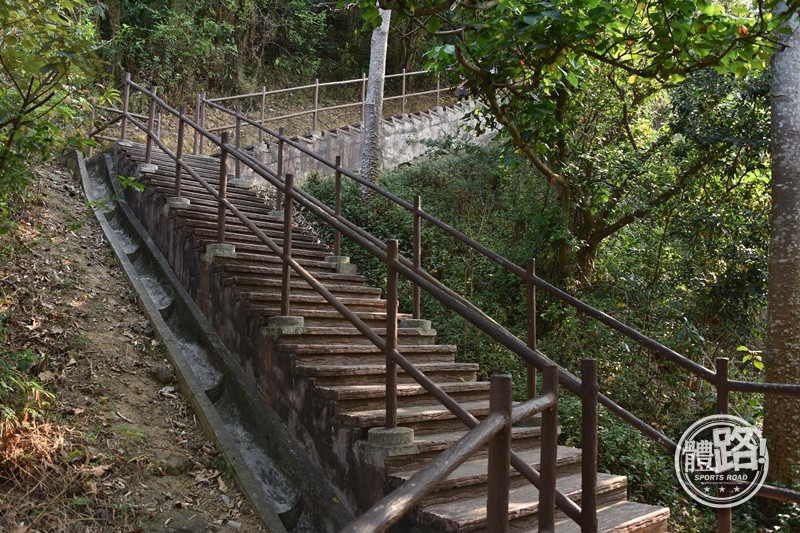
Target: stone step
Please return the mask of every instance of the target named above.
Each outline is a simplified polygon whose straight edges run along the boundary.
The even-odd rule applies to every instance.
[[[411,512],[420,524],[442,531],[479,532],[486,531],[486,493],[484,489],[478,494],[471,495],[454,501],[420,506]],[[512,488],[509,493],[509,531],[538,531],[539,491],[527,480],[523,478],[524,482]],[[597,497],[598,507],[616,504],[625,499],[627,490],[627,481],[626,477],[600,473],[598,477]],[[581,499],[581,473],[558,476],[555,488],[580,505]],[[566,517],[556,508],[556,515],[559,522]]]
[[[310,379],[315,386],[326,386],[348,384],[354,385],[381,384],[385,383],[386,364],[381,364],[295,366],[295,375]],[[446,363],[419,363],[414,366],[430,379],[437,383],[450,381],[471,382],[476,380],[479,365],[472,363]],[[398,368],[398,383],[417,383],[405,373],[402,369]]]
[[[374,385],[338,385],[316,386],[313,391],[315,396],[335,401],[337,413],[341,413],[385,408],[386,402],[386,388],[384,383]],[[485,400],[489,390],[489,382],[447,382],[439,383],[438,387],[460,403],[464,403]],[[399,383],[397,387],[397,405],[403,407],[439,405],[439,401],[420,385],[415,383]]]
[[[371,343],[359,344],[327,343],[323,344],[305,343],[292,344],[289,336],[283,335],[280,341],[282,355],[294,358],[295,368],[304,367],[345,365],[350,366],[375,365],[385,364],[385,354]],[[455,346],[449,345],[423,344],[407,344],[399,346],[398,351],[407,359],[415,364],[440,363],[455,364]]]

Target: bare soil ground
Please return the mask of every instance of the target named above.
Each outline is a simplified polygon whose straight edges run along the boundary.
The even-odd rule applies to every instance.
[[[26,378],[43,386],[54,398],[39,394],[45,419],[28,418],[19,428],[0,431],[0,532],[253,532],[265,530],[233,482],[228,464],[209,442],[179,390],[162,345],[137,306],[137,296],[131,290],[84,197],[80,183],[66,168],[37,168],[37,194],[18,221],[16,231],[0,236],[0,358],[24,370]]]

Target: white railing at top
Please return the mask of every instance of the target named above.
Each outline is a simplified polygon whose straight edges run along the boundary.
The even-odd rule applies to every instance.
[[[346,126],[365,118],[365,97],[368,78],[364,74],[362,77],[348,80],[320,83],[318,79],[311,84],[289,88],[267,91],[265,87],[259,92],[223,97],[208,98],[205,93],[198,95],[195,104],[195,121],[208,131],[215,132],[233,129],[236,124],[208,124],[207,115],[208,109],[202,102],[227,103],[228,107],[241,109],[243,114],[249,115],[257,111],[258,117],[250,117],[262,125],[280,121],[285,125],[293,119],[310,116],[310,123],[304,120],[300,129],[304,127],[306,131],[285,132],[289,134],[300,134],[320,129],[320,116],[334,111],[350,110],[354,112],[346,115],[350,120],[340,120],[326,123],[324,129],[330,129]],[[426,71],[407,72],[404,68],[401,73],[386,75],[385,80],[400,79],[399,92],[383,97],[384,104],[391,102],[398,104],[391,107],[384,105],[384,116],[418,110],[441,105],[446,95],[451,89],[450,85],[442,86],[440,75]],[[320,94],[322,89],[348,86],[360,87],[360,96],[356,102],[325,106],[321,104]],[[278,113],[270,116],[268,101],[272,96],[294,96],[293,107],[308,101],[308,106],[299,111],[294,110],[289,113]],[[433,77],[427,82],[428,89],[409,92],[408,88],[415,77],[419,78],[424,76]],[[195,139],[195,152],[203,153],[202,139]],[[341,100],[341,94],[338,94],[336,100]],[[423,97],[427,97],[422,105]]]

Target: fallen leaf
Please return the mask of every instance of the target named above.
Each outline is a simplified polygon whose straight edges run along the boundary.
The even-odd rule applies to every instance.
[[[38,377],[39,381],[45,383],[53,381],[57,378],[56,374],[50,371],[45,371],[38,374],[40,375],[36,376]]]
[[[172,399],[177,399],[176,391],[175,387],[171,386],[166,386],[159,390],[158,395],[164,397]]]
[[[99,465],[94,467],[91,471],[94,476],[98,478],[103,477],[112,467],[112,465]]]

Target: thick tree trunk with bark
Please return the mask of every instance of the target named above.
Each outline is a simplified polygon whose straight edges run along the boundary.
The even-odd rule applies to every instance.
[[[770,261],[767,324],[767,347],[765,359],[766,377],[769,382],[800,383],[800,33],[796,16],[792,23],[795,33],[786,40],[787,47],[773,56],[772,73],[772,199]],[[770,477],[789,486],[800,481],[800,400],[777,397],[765,399],[764,432],[767,439],[770,461]]]
[[[381,164],[381,126],[383,93],[386,57],[391,11],[381,10],[382,22],[381,26],[375,28],[372,33],[370,63],[368,83],[365,99],[365,112],[364,135],[361,166],[361,176],[373,183],[377,182]]]

